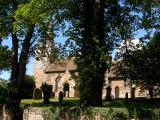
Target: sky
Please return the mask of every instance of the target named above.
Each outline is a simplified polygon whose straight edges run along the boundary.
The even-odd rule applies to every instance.
[[[32,58],[30,58],[29,63],[27,65],[27,69],[26,73],[29,75],[33,75],[33,71],[34,59]],[[4,78],[2,79],[8,80],[10,77],[10,72],[5,71],[4,73],[3,71],[1,75],[0,73],[0,78]],[[10,49],[12,45],[11,44],[11,39],[9,36],[9,38],[3,41],[2,44],[5,45],[9,46]]]
[[[34,59],[35,58],[31,58],[30,57],[29,62],[27,65],[27,69],[26,74],[31,75],[33,75]],[[59,44],[59,42],[63,44],[64,42],[67,38],[63,36],[61,32],[57,33],[59,34],[57,38],[55,39]],[[10,77],[10,72],[2,72],[2,74],[0,74],[0,78],[2,78],[6,80],[8,80]],[[137,31],[136,35],[137,34],[135,37],[135,39],[139,39],[141,37],[145,34],[145,31],[143,30],[139,30],[141,31]],[[4,40],[2,44],[5,45],[9,46],[11,49],[11,38],[7,38],[9,39]]]
[[[33,75],[34,60],[34,58],[32,57],[30,57],[29,62],[27,65],[27,69],[26,74],[29,75]],[[59,43],[62,43],[63,45],[64,41],[68,38],[64,36],[63,36],[61,31],[60,33],[59,31],[58,35],[59,36],[55,38],[55,41]],[[1,75],[0,73],[0,78],[2,78],[6,80],[8,80],[10,77],[10,72],[6,71],[4,73],[3,71]],[[2,44],[2,45],[6,45],[9,46],[10,49],[12,45],[11,38],[10,36],[9,38],[3,41]]]

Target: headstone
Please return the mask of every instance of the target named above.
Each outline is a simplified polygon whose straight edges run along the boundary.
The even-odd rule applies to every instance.
[[[125,101],[128,102],[128,92],[126,92],[125,97]]]
[[[63,92],[61,90],[59,93],[59,103],[61,104],[63,101]]]
[[[109,101],[111,100],[111,87],[109,85],[106,89],[107,93],[106,91],[106,100]]]
[[[131,98],[134,99],[135,99],[135,88],[132,88],[131,91]]]

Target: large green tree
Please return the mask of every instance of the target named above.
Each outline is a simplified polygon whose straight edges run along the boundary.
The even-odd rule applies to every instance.
[[[74,0],[69,3],[69,9],[67,15],[70,16],[66,19],[72,22],[69,27],[69,31],[67,31],[67,36],[68,34],[70,40],[71,46],[75,50],[76,54],[76,61],[78,70],[80,77],[80,86],[81,102],[86,106],[94,106],[101,105],[102,97],[102,88],[103,86],[105,73],[109,66],[112,50],[122,41],[129,39],[133,39],[134,35],[134,32],[140,29],[145,29],[149,31],[153,28],[157,28],[158,21],[157,16],[159,16],[158,7],[157,7],[159,3],[156,1],[140,1],[140,3],[134,0],[86,0]],[[75,47],[72,46],[75,44]]]
[[[12,43],[11,53],[12,51],[11,60],[11,77],[10,98],[10,102],[15,102],[12,105],[14,109],[13,112],[13,119],[15,120],[22,119],[18,115],[18,107],[20,103],[22,97],[23,87],[23,83],[25,79],[26,69],[26,65],[34,47],[38,40],[44,41],[47,39],[46,35],[46,31],[44,32],[49,25],[49,24],[52,19],[51,19],[54,15],[60,8],[63,3],[63,1],[55,0],[51,2],[47,0],[38,0],[40,1],[34,0],[3,0],[1,1],[0,2],[0,14],[1,12],[0,21],[0,37],[3,40],[7,38],[11,38]],[[52,31],[54,30],[56,29],[52,29]],[[45,43],[47,42],[42,42]]]
[[[159,45],[160,39],[160,33],[156,33],[153,38],[148,41],[147,44],[142,44],[140,48],[132,50],[134,49],[129,49],[125,52],[122,54],[120,62],[117,65],[117,73],[127,79],[128,78],[134,83],[141,87],[141,89],[148,89],[149,91],[150,97],[153,98],[153,91],[155,87],[159,87],[160,83],[159,77],[160,77],[159,71],[160,63],[159,64],[160,55],[159,57],[160,49]]]

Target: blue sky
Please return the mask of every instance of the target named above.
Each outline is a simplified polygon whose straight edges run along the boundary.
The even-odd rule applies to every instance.
[[[29,75],[33,75],[33,70],[34,62],[34,58],[30,58],[29,61],[29,63],[27,65],[27,69],[26,73]],[[61,32],[57,33],[60,35],[56,38],[56,40],[58,43],[62,43],[62,45],[67,38],[63,36]],[[0,74],[0,78],[3,78],[7,80],[10,78],[10,73],[8,72],[2,72],[4,73]],[[136,32],[137,36],[136,34],[135,39],[139,39],[141,37],[145,34],[145,31],[143,30],[138,31]],[[7,46],[11,47],[11,38],[7,38],[9,39],[4,40],[2,44],[5,45],[9,45]]]
[[[33,69],[34,59],[32,58],[30,58],[29,63],[27,65],[27,74],[32,75],[33,75]],[[10,72],[5,71],[5,73],[4,71],[1,75],[0,73],[0,78],[3,78],[7,80],[10,78]],[[10,49],[12,45],[11,44],[11,38],[9,37],[8,39],[4,40],[2,44],[5,45],[9,46]]]
[[[29,63],[27,65],[27,69],[26,74],[31,75],[33,75],[34,59],[32,56],[29,60]],[[64,37],[62,34],[62,32],[58,32],[58,37],[54,39],[57,41],[55,42],[62,43],[62,45],[67,38],[68,37]],[[1,75],[0,73],[0,78],[2,78],[8,80],[10,77],[10,72],[5,71],[4,73],[3,71]],[[10,36],[9,38],[4,40],[2,43],[4,45],[10,46],[9,47],[10,49],[12,45],[11,38]]]

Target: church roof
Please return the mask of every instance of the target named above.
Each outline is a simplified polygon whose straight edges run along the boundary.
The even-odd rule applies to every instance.
[[[115,67],[118,62],[119,61],[112,61],[110,69],[108,72],[108,77],[111,78],[117,77],[116,72],[116,67]]]
[[[70,58],[72,59],[65,59],[59,62],[59,63],[48,65],[46,69],[45,68],[45,73],[54,73],[65,72],[67,70],[72,71],[76,71],[77,70],[77,66],[74,61],[74,58]],[[115,72],[115,66],[117,62],[113,61],[112,60],[112,64],[110,70],[110,72],[109,70],[107,75],[109,78],[113,78],[117,76]]]
[[[48,65],[45,71],[47,73],[52,73],[61,72],[65,72],[67,70],[72,71],[76,71],[77,69],[77,67],[74,62],[74,58],[70,58],[72,59],[65,59],[59,62],[59,63]]]

